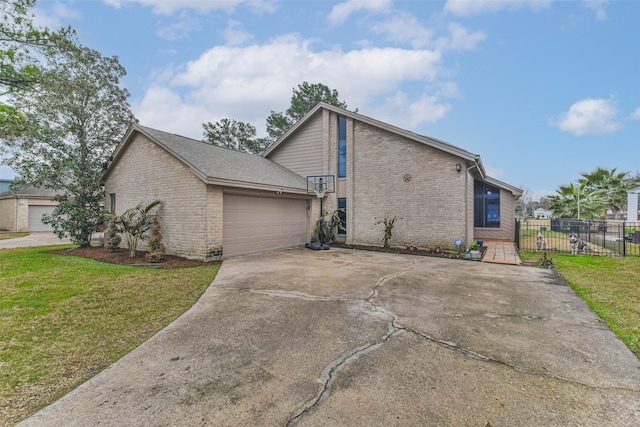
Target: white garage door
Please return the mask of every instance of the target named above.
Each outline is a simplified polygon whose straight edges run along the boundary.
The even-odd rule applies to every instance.
[[[242,195],[224,194],[223,222],[223,256],[226,257],[289,247],[304,244],[307,239],[307,200],[260,197]]]
[[[31,205],[33,206],[29,206],[29,232],[46,231],[52,231],[53,229],[50,225],[42,224],[42,215],[46,213],[47,214],[51,214],[55,208],[54,206],[35,206]]]

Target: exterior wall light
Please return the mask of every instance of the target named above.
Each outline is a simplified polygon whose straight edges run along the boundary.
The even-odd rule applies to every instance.
[[[456,171],[459,172],[461,171],[462,167],[460,163],[457,163],[456,166]]]

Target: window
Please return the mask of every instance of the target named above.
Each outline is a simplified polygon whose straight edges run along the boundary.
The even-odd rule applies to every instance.
[[[346,118],[343,116],[338,116],[338,177],[346,177],[346,169],[347,171],[346,162],[346,138]]]
[[[500,228],[500,189],[480,181],[475,181],[474,186],[474,227]]]
[[[343,228],[338,227],[338,234],[341,235],[346,235],[346,198],[338,198],[338,216],[341,221],[341,227]]]
[[[115,214],[116,212],[116,194],[114,193],[110,193],[110,213]]]

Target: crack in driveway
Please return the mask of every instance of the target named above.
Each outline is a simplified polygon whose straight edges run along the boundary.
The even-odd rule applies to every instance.
[[[536,371],[489,356],[474,351],[451,342],[439,339],[427,334],[402,325],[395,314],[379,306],[376,301],[379,296],[379,289],[390,280],[401,276],[413,270],[417,260],[402,266],[402,270],[380,277],[374,285],[365,300],[371,307],[372,312],[385,316],[389,319],[388,332],[376,341],[365,344],[357,348],[347,351],[326,365],[317,381],[321,384],[315,396],[301,407],[286,423],[287,427],[297,424],[306,414],[319,406],[331,393],[332,386],[335,381],[340,370],[363,355],[375,351],[399,333],[409,333],[449,350],[457,352],[468,358],[479,361],[498,365],[526,375],[539,376],[592,389],[603,389],[603,387],[596,387],[545,371]],[[248,292],[275,297],[292,298],[308,301],[325,301],[329,302],[338,301],[362,301],[362,298],[351,298],[317,295],[296,291],[272,290],[265,289],[261,290],[242,288],[223,288],[229,290]],[[485,317],[519,317],[532,321],[547,321],[547,318],[536,315],[513,315],[489,313],[485,313]],[[621,390],[622,388],[604,388]]]

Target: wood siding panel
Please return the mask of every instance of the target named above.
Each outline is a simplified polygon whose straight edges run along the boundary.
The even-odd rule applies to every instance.
[[[506,240],[512,241],[514,239],[515,227],[515,198],[511,192],[501,189],[500,201],[501,219],[499,228],[474,228],[474,239],[477,240],[487,239]]]
[[[319,114],[315,117],[311,118],[307,124],[290,137],[287,142],[268,155],[270,159],[303,177],[322,174],[323,147],[322,140],[322,115]]]

